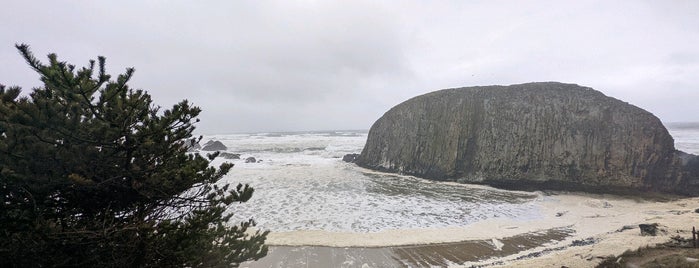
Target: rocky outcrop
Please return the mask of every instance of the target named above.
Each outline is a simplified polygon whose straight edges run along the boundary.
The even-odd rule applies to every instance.
[[[639,226],[640,232],[642,236],[657,236],[659,232],[662,233],[666,233],[667,231],[668,230],[659,228],[659,224],[657,223],[653,223],[651,224],[639,224]]]
[[[208,142],[204,144],[203,148],[200,150],[207,151],[223,151],[227,150],[227,148],[222,142],[218,141],[208,141]]]
[[[674,148],[674,141],[658,118],[645,110],[605,95],[593,89],[572,84],[548,82],[503,86],[472,87],[441,90],[413,98],[398,105],[388,111],[371,127],[366,144],[356,163],[368,168],[414,175],[431,179],[488,184],[498,187],[518,189],[559,189],[600,191],[637,190],[677,191],[680,185],[689,185],[686,165],[694,162],[689,158],[682,162]]]
[[[681,179],[679,185],[676,189],[681,189],[683,193],[695,196],[699,195],[699,156],[694,155],[685,153],[677,150],[681,163],[680,171],[681,173]]]
[[[360,154],[353,153],[351,154],[347,154],[343,156],[342,161],[352,163],[356,161],[358,159],[359,155]]]

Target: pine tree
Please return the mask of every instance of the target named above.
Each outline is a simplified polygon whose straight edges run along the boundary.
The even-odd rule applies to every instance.
[[[105,71],[105,58],[101,57],[78,69],[49,53],[47,65],[34,58],[27,45],[16,46],[31,68],[40,74],[43,86],[24,96],[20,88],[0,86],[0,245],[0,267],[39,267],[54,266],[105,267],[235,267],[243,261],[258,259],[266,255],[267,247],[263,245],[267,232],[248,230],[255,223],[251,220],[233,225],[228,224],[232,215],[227,209],[234,203],[249,201],[254,189],[239,183],[236,188],[218,181],[233,167],[227,162],[216,168],[209,165],[217,153],[204,158],[196,154],[188,154],[186,144],[191,138],[200,109],[183,100],[166,111],[154,105],[150,95],[146,91],[130,89],[127,83],[135,72],[133,68],[128,69],[114,80]]]

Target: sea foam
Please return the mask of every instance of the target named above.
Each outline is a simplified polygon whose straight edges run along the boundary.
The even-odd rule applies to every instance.
[[[372,233],[396,230],[461,227],[488,220],[528,221],[542,218],[541,206],[546,198],[538,193],[507,191],[481,186],[429,181],[413,177],[372,171],[341,161],[342,155],[361,152],[368,133],[357,131],[328,132],[266,133],[222,135],[206,136],[210,139],[222,141],[228,148],[229,152],[241,154],[241,160],[215,159],[214,164],[219,164],[224,161],[234,162],[235,166],[223,181],[231,183],[248,183],[255,188],[255,193],[249,202],[230,206],[230,211],[235,213],[234,222],[254,218],[259,228],[276,232],[317,231],[352,233]],[[699,128],[669,128],[678,149],[695,154],[699,154]],[[245,157],[253,157],[262,161],[258,163],[244,163]]]

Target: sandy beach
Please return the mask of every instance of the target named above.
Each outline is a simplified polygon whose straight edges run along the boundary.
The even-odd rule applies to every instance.
[[[529,220],[517,220],[494,218],[457,228],[394,230],[375,233],[343,233],[316,231],[304,231],[271,233],[268,238],[270,249],[268,256],[256,262],[246,263],[242,267],[471,267],[592,267],[601,262],[603,257],[620,254],[627,250],[668,241],[672,235],[691,236],[691,227],[699,222],[699,214],[693,211],[699,207],[699,198],[690,198],[662,201],[606,195],[567,193],[541,194],[537,203],[543,217]],[[641,236],[638,225],[642,223],[658,223],[665,232],[657,236]]]
[[[460,242],[419,245],[374,247],[337,247],[315,246],[272,246],[269,255],[261,260],[242,267],[445,267],[461,263],[477,261],[484,258],[503,257],[555,241],[560,241],[571,234],[573,230],[562,228],[513,236],[501,239],[481,240],[472,240]]]
[[[472,263],[466,263],[453,267],[469,267],[473,265],[489,265],[507,267],[592,267],[601,262],[604,257],[621,254],[627,250],[633,250],[646,246],[651,246],[669,241],[671,236],[691,237],[691,228],[699,223],[699,214],[695,212],[699,205],[699,198],[688,198],[671,201],[642,201],[617,197],[609,197],[593,195],[558,195],[552,197],[557,199],[560,206],[556,209],[550,206],[551,210],[569,211],[559,217],[560,221],[569,223],[575,233],[565,240],[503,258],[486,260]],[[656,236],[641,236],[638,224],[642,223],[658,223],[664,232]],[[566,246],[571,240],[592,239],[595,243],[582,246]],[[535,252],[543,252],[531,258],[521,258]]]

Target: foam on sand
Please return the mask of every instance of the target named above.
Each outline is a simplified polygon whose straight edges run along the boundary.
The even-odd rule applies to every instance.
[[[691,235],[692,224],[697,222],[699,215],[693,211],[699,207],[699,198],[689,198],[666,202],[652,201],[640,201],[609,196],[589,195],[559,195],[551,197],[553,202],[546,206],[548,216],[554,213],[554,217],[547,220],[550,224],[567,224],[576,232],[565,240],[503,258],[495,258],[483,261],[465,263],[453,267],[469,267],[475,264],[481,265],[488,264],[499,266],[530,267],[589,267],[601,262],[603,257],[620,254],[627,250],[634,250],[644,246],[650,246],[668,241],[671,235],[680,235],[686,237]],[[642,223],[657,223],[668,232],[655,236],[641,236],[638,224]],[[574,240],[581,241],[592,241],[592,243],[576,246],[569,246]],[[559,217],[555,216],[557,212],[562,212]]]
[[[508,247],[507,238],[559,229],[571,230],[569,236],[560,240],[542,244],[532,248],[506,256],[494,254],[491,258],[478,259],[464,263],[449,263],[455,267],[468,267],[475,264],[486,265],[526,267],[541,267],[553,265],[576,267],[588,267],[600,262],[602,257],[620,254],[627,250],[664,242],[672,235],[690,236],[691,225],[699,220],[699,214],[693,211],[699,207],[699,198],[689,198],[670,201],[646,201],[607,195],[579,194],[557,194],[544,196],[538,203],[543,218],[523,221],[504,218],[492,218],[462,227],[425,229],[390,230],[373,233],[330,232],[316,231],[274,232],[268,236],[268,244],[297,246],[306,245],[319,245],[333,247],[388,247],[453,243],[468,241],[481,241],[495,250]],[[657,236],[641,236],[637,225],[642,223],[659,223],[668,233]],[[587,241],[590,243],[578,243],[578,241]]]

